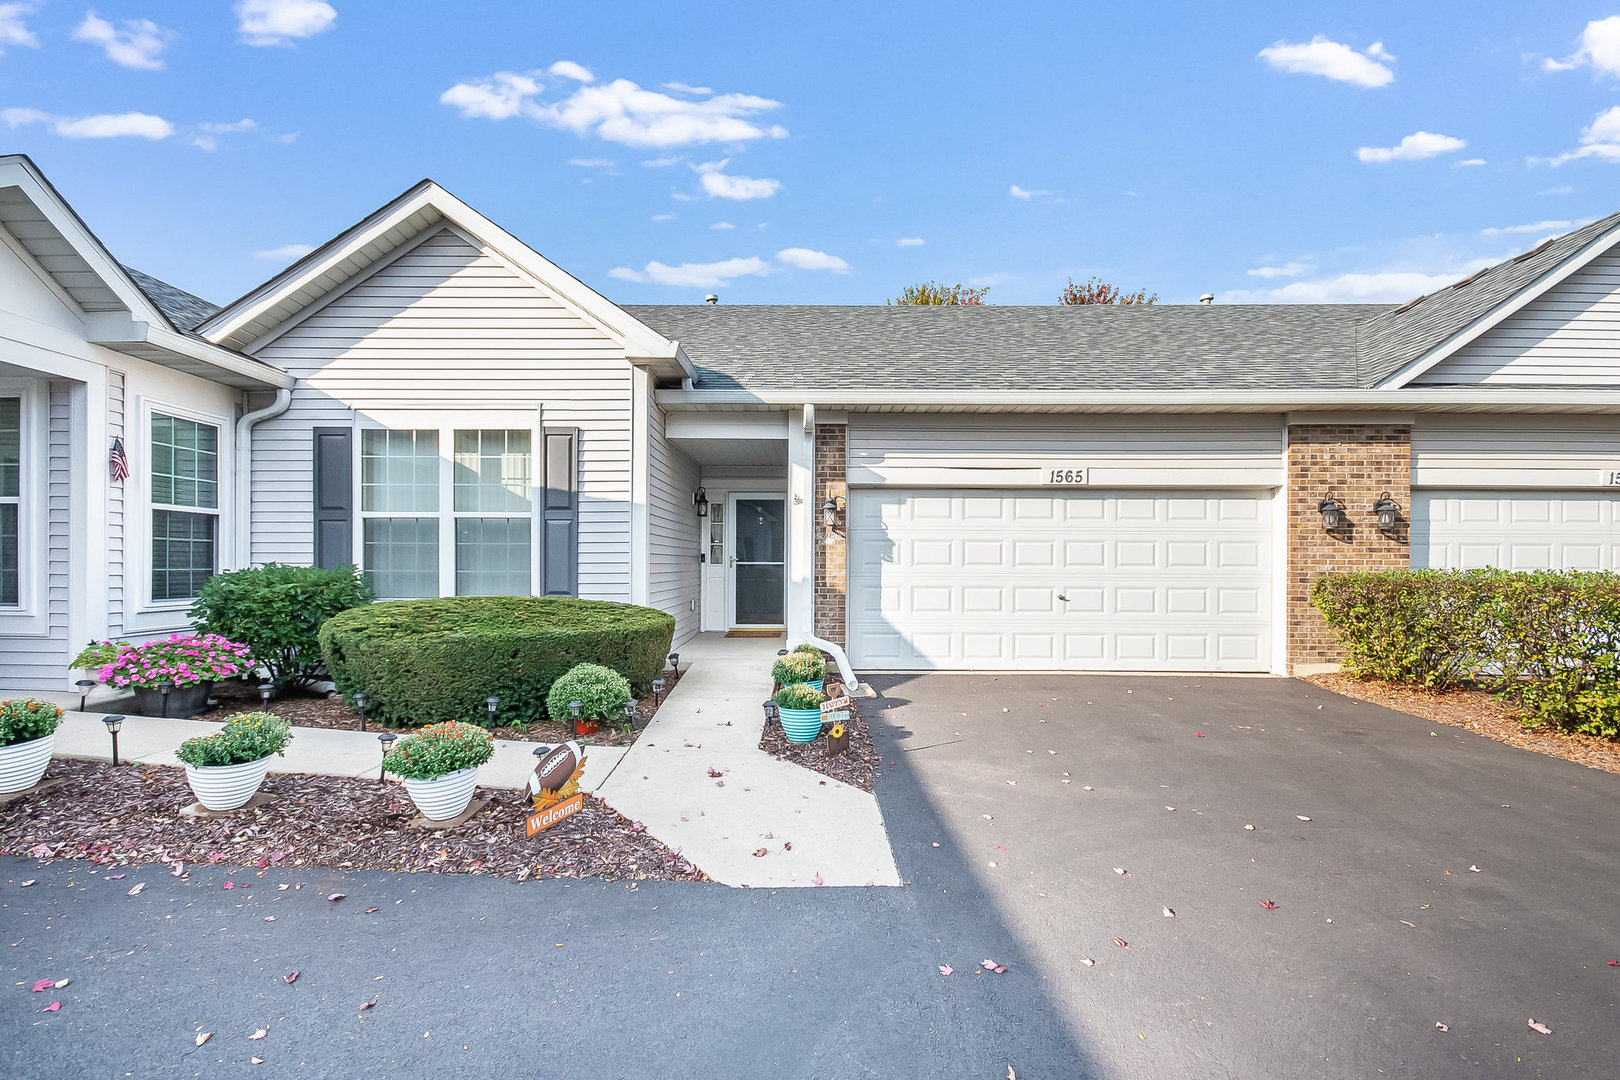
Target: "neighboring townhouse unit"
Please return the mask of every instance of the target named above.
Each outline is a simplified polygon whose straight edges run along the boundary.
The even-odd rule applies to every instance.
[[[572,595],[654,605],[677,616],[677,643],[698,632],[773,629],[843,647],[858,670],[956,669],[1288,672],[1338,656],[1308,597],[1313,580],[1329,569],[1404,567],[1620,568],[1620,214],[1591,224],[1407,305],[1060,307],[619,306],[611,303],[431,182],[422,183],[223,309],[117,264],[25,157],[0,162],[0,688],[64,688],[70,656],[89,638],[170,633],[209,573],[267,561],[360,566],[382,598],[488,593]],[[129,475],[109,465],[120,444]]]

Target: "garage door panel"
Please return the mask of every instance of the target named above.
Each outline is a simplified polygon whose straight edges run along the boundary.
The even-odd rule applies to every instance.
[[[1269,495],[1141,492],[958,492],[858,489],[851,494],[849,568],[851,652],[860,667],[904,669],[996,667],[1038,670],[1265,670],[1269,665]]]
[[[1456,569],[1500,568],[1514,570],[1620,570],[1620,513],[1616,512],[1617,496],[1605,490],[1581,491],[1484,491],[1462,492],[1422,491],[1413,493],[1412,534],[1413,566]]]

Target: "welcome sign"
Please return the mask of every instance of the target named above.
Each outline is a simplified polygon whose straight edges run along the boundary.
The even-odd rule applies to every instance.
[[[583,792],[556,803],[529,816],[526,825],[526,835],[530,837],[580,811],[583,806]]]

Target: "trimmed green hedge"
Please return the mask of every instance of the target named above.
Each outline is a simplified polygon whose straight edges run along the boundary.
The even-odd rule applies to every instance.
[[[1346,647],[1346,674],[1444,689],[1471,681],[1521,705],[1536,718],[1578,732],[1620,738],[1620,573],[1594,572],[1423,571],[1329,574],[1315,584],[1312,600]]]
[[[381,602],[343,612],[327,620],[318,635],[326,664],[339,690],[352,705],[355,691],[367,694],[366,714],[389,726],[416,726],[453,720],[487,724],[487,697],[498,696],[500,724],[526,723],[545,718],[545,698],[555,680],[580,663],[596,663],[623,674],[639,696],[650,691],[650,683],[664,669],[676,621],[666,612],[625,604],[569,598],[500,596],[443,598]]]

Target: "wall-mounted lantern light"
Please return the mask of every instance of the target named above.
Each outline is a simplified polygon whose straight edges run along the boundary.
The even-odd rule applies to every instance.
[[[701,486],[694,492],[693,499],[697,512],[698,518],[706,518],[708,515],[709,508],[705,489]]]
[[[1381,531],[1388,533],[1394,530],[1400,521],[1399,507],[1397,503],[1391,499],[1389,491],[1385,491],[1374,504],[1372,508],[1377,517],[1378,524]]]
[[[1317,509],[1322,519],[1324,529],[1330,532],[1338,528],[1345,522],[1345,508],[1330,493],[1320,501]]]
[[[833,495],[829,497],[822,505],[825,523],[829,529],[837,525],[839,515],[845,504],[845,500],[840,496]]]

